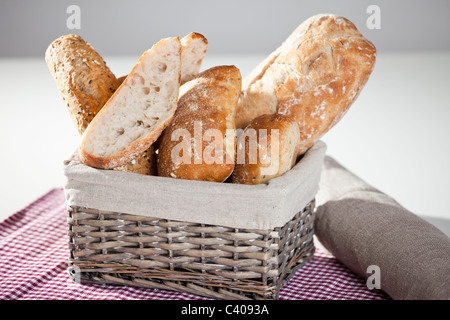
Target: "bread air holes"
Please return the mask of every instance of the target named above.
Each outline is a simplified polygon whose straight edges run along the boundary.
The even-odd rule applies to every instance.
[[[156,63],[155,67],[159,72],[164,73],[167,69],[167,64],[166,64],[162,62],[158,62],[160,63]]]
[[[137,120],[134,126],[137,127],[142,127],[146,129],[147,129],[151,127],[151,125],[141,120]]]
[[[142,90],[145,95],[151,94],[150,93],[150,91],[153,90],[158,93],[159,91],[160,93],[161,88],[158,86],[156,86],[152,84],[150,84],[150,87],[143,87]]]
[[[124,128],[120,128],[116,130],[117,135],[119,136],[124,134],[125,130]]]
[[[139,75],[140,83],[143,85],[145,85],[145,81],[144,77],[143,77]]]

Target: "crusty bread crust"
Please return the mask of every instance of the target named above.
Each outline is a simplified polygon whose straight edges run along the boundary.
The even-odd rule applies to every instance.
[[[183,179],[208,181],[223,182],[230,176],[234,168],[234,156],[236,144],[235,136],[225,139],[227,129],[235,130],[235,109],[241,88],[241,75],[239,69],[234,66],[217,66],[202,72],[193,79],[180,87],[180,96],[176,113],[172,122],[165,130],[161,138],[158,153],[158,175],[168,177]],[[217,145],[224,151],[221,163],[206,163],[204,157],[200,163],[196,163],[195,156],[194,144],[189,141],[190,163],[174,163],[172,157],[172,150],[179,144],[180,140],[172,141],[172,133],[178,129],[188,130],[190,137],[195,137],[195,127],[201,120],[201,136],[209,129],[218,129],[223,137],[223,145]],[[201,142],[201,154],[210,143],[214,143],[214,141],[203,138]],[[227,153],[230,149],[232,154]]]
[[[95,127],[97,122],[101,121],[102,116],[105,112],[110,104],[114,103],[115,98],[119,95],[121,88],[128,85],[128,81],[134,81],[132,76],[140,63],[144,64],[145,62],[146,54],[150,54],[160,46],[164,45],[166,40],[174,39],[179,42],[179,37],[164,39],[155,44],[152,48],[142,55],[127,77],[125,78],[120,86],[98,114],[93,120],[83,135],[79,150],[79,160],[83,163],[93,167],[105,169],[111,169],[126,164],[135,159],[151,146],[155,142],[162,132],[170,123],[174,115],[176,108],[176,101],[175,103],[175,107],[168,111],[164,119],[157,119],[159,120],[146,135],[134,140],[134,141],[125,148],[119,152],[110,156],[97,156],[88,152],[85,147],[85,145],[90,138],[90,130]],[[179,61],[177,88],[176,96],[178,96],[178,92],[181,74],[181,44],[179,44],[178,55],[180,60]]]
[[[247,126],[240,136],[237,145],[237,152],[238,158],[231,179],[232,183],[247,184],[251,185],[265,183],[272,179],[282,175],[293,167],[296,162],[300,140],[300,134],[296,119],[290,116],[279,114],[266,114],[253,119],[251,123]],[[256,150],[252,150],[252,145],[249,140],[253,137],[248,132],[253,129],[257,138]],[[250,151],[256,156],[256,162],[251,163]],[[267,136],[266,140],[262,138],[264,134]],[[242,160],[239,160],[239,155],[242,155]],[[273,130],[278,130],[276,134]],[[279,150],[271,150],[275,148]],[[272,159],[272,155],[276,157]],[[264,157],[264,161],[260,160]]]
[[[117,89],[120,83],[101,57],[88,42],[76,35],[64,35],[53,41],[48,47],[45,54],[45,59],[51,74],[55,80],[60,94],[70,113],[72,120],[77,128],[79,133],[82,134],[92,120]]]
[[[303,153],[317,140],[340,120],[357,97],[366,83],[374,67],[376,56],[376,49],[374,45],[362,36],[353,23],[342,17],[326,14],[314,16],[305,21],[289,36],[287,40],[245,78],[243,82],[243,89],[237,109],[236,123],[238,128],[243,128],[253,119],[263,114],[279,113],[294,116],[298,123],[301,134],[301,142],[299,154]]]
[[[122,76],[118,78],[119,85],[123,83],[122,82],[126,79],[127,75],[123,76]]]
[[[133,160],[129,163],[112,169],[118,171],[137,173],[145,175],[156,175],[156,152],[155,148],[152,144],[148,149],[143,152],[139,157]]]

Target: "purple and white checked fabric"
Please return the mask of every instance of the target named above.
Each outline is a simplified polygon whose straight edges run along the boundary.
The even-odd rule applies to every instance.
[[[122,286],[85,284],[79,284],[69,279],[67,269],[67,262],[69,254],[67,230],[67,215],[63,190],[59,188],[52,190],[22,210],[14,214],[0,223],[0,299],[5,300],[142,300],[194,300],[206,298],[184,293]],[[364,280],[354,274],[334,257],[326,253],[316,250],[315,258],[305,266],[297,271],[288,283],[281,289],[279,300],[327,300],[331,299],[348,300],[381,300],[391,298],[379,290],[369,290]]]

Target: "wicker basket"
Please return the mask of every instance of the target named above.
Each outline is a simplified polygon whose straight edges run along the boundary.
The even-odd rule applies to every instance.
[[[71,278],[82,283],[114,284],[180,291],[215,299],[277,299],[281,287],[297,269],[314,256],[313,238],[314,200],[318,187],[326,145],[319,140],[291,170],[280,177],[270,180],[268,184],[251,186],[246,185],[183,180],[91,168],[79,162],[75,153],[73,157],[65,162],[65,190],[68,213],[70,259],[69,268]]]
[[[70,250],[69,273],[74,280],[83,283],[117,284],[178,291],[185,292],[216,299],[277,299],[281,287],[297,269],[313,257],[314,250],[313,237],[314,201],[312,201],[291,220],[282,227],[271,230],[250,230],[175,221],[76,207],[69,207],[69,246]]]

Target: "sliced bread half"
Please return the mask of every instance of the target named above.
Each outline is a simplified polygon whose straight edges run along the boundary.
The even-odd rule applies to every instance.
[[[208,43],[207,39],[202,35],[198,33],[192,32],[187,35],[181,39],[182,51],[182,66],[181,85],[188,81],[192,79],[199,73],[202,63],[207,51]]]
[[[121,85],[89,125],[83,135],[79,150],[79,157],[81,162],[93,167],[108,169],[114,168],[129,162],[150,147],[169,123],[173,117],[177,107],[177,100],[179,91],[181,72],[181,44],[178,37],[161,40],[150,49],[143,54]]]

